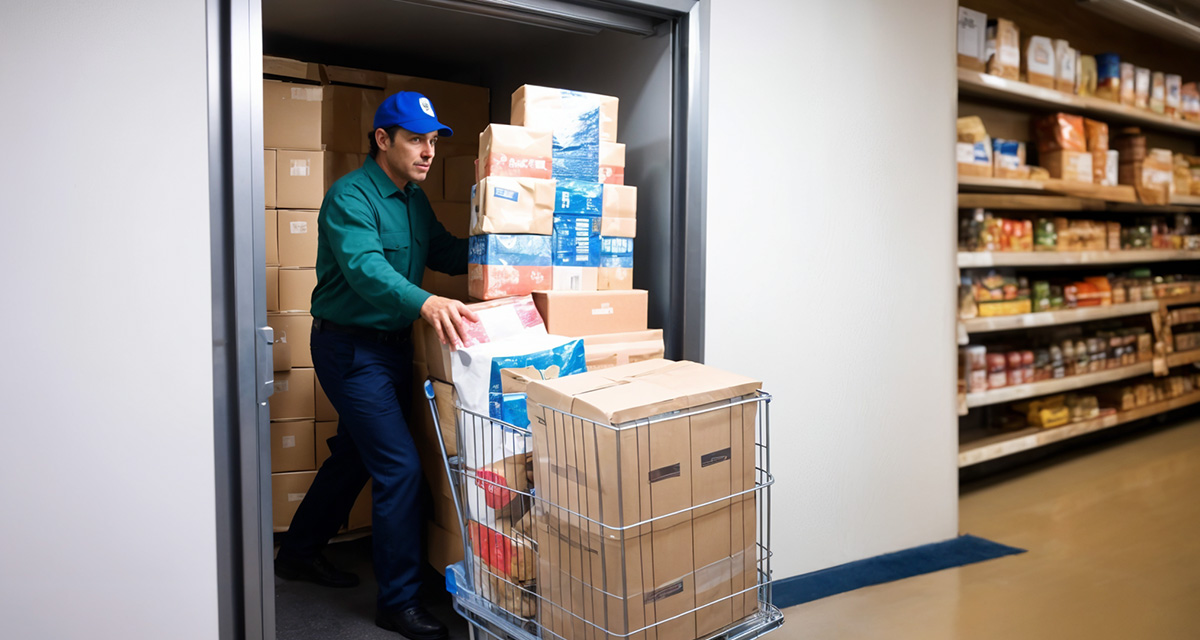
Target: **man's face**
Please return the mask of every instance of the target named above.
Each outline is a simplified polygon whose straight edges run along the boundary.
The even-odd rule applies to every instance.
[[[401,128],[396,133],[394,139],[389,141],[383,129],[376,129],[376,140],[380,149],[378,158],[391,178],[402,188],[405,182],[419,183],[425,181],[435,154],[435,148],[438,137],[437,131],[420,135]]]

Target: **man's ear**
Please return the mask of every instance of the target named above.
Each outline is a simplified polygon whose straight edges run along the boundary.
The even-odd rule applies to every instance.
[[[382,150],[387,150],[391,142],[385,129],[381,128],[377,128],[374,133],[377,146]]]

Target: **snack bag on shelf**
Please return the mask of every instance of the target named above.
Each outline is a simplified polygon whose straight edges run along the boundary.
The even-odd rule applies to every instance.
[[[1026,82],[1033,85],[1052,89],[1056,87],[1055,81],[1056,71],[1055,48],[1051,39],[1043,36],[1030,36],[1026,42],[1021,60]]]
[[[981,119],[977,115],[957,118],[957,142],[956,151],[958,167],[959,176],[992,177],[992,153],[991,142]]]
[[[1056,151],[1069,151],[1084,152],[1088,150],[1084,120],[1081,116],[1064,113],[1056,113],[1037,119],[1035,126],[1039,152],[1044,153]]]
[[[1020,66],[1020,36],[1019,29],[1012,21],[1001,18],[988,20],[986,36],[987,73],[1013,80],[1019,80]]]
[[[1066,40],[1059,39],[1054,41],[1055,67],[1055,88],[1060,91],[1071,94],[1075,93],[1076,69],[1076,63],[1078,52],[1072,48]]]

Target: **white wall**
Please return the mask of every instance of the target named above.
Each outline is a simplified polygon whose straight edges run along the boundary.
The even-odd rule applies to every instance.
[[[0,468],[0,635],[9,638],[216,638],[217,630],[207,138],[205,10],[204,2],[73,1],[7,3],[0,24],[0,82],[4,95],[0,132],[6,150],[0,155],[0,270],[4,275],[0,331],[6,341],[0,359],[0,420],[4,456]]]
[[[786,577],[956,536],[957,521],[954,306],[955,192],[953,156],[955,105],[955,3],[949,0],[805,2],[789,0],[711,1],[707,220],[706,363],[760,377],[773,395],[774,535],[776,577]]]

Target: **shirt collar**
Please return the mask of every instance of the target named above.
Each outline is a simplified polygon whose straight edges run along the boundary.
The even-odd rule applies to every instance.
[[[392,180],[377,163],[375,159],[368,156],[364,164],[364,169],[379,191],[380,195],[385,198],[401,193],[406,196],[413,194],[418,188],[415,183],[408,182],[403,190],[399,189]]]

